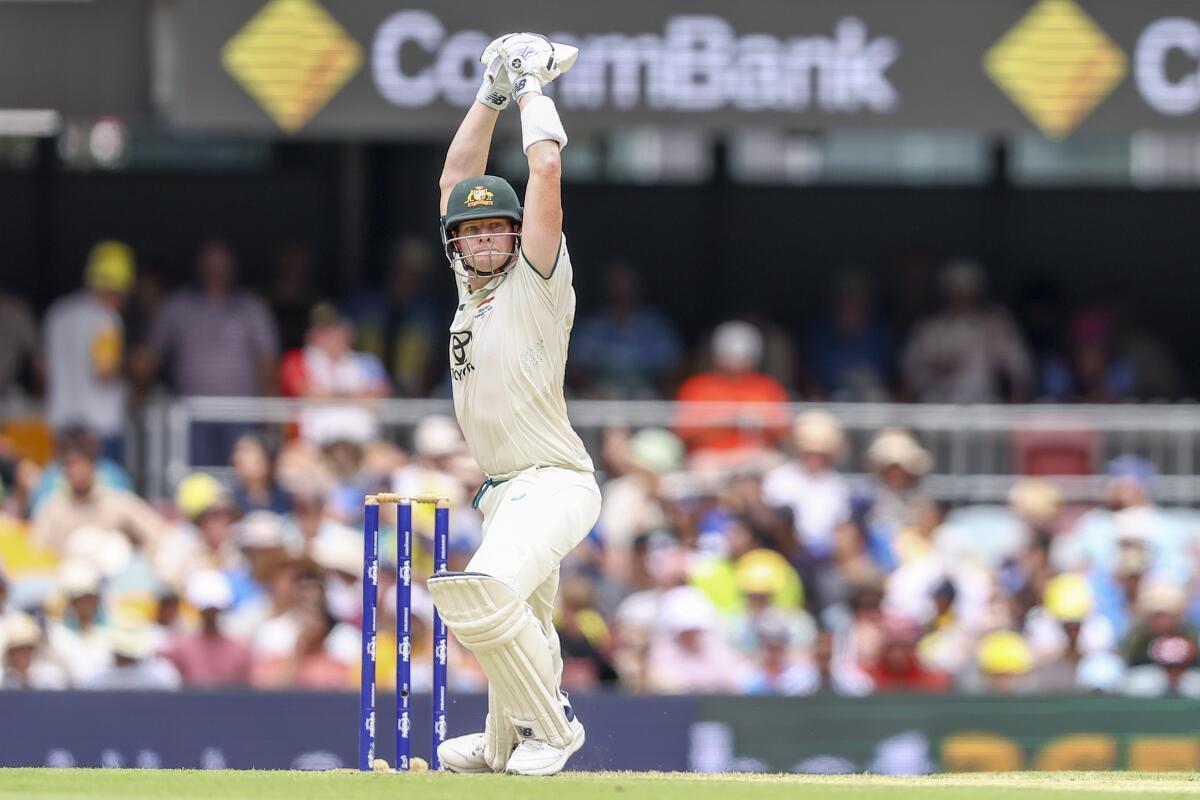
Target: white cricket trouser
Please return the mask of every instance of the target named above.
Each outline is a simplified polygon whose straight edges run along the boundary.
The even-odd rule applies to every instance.
[[[553,622],[554,604],[559,582],[559,566],[564,557],[588,535],[599,517],[601,496],[593,474],[555,467],[527,468],[508,481],[489,488],[480,500],[479,507],[484,516],[482,543],[468,564],[467,571],[487,574],[505,583],[527,602],[546,634],[551,650],[556,676],[561,680],[562,664],[559,641]]]

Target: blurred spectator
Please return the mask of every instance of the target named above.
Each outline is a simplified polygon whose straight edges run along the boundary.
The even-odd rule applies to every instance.
[[[457,421],[448,415],[432,414],[422,418],[413,431],[413,459],[396,470],[391,477],[391,490],[404,496],[435,495],[449,498],[454,506],[466,500],[459,482],[453,474],[454,462],[468,451]],[[426,535],[432,536],[432,512],[426,514],[427,509],[413,509],[415,522]]]
[[[326,648],[326,640],[335,627],[335,620],[325,609],[313,607],[300,607],[295,616],[297,628],[295,643],[291,651],[281,655],[264,657],[254,665],[253,682],[256,687],[269,689],[292,688],[316,690],[334,690],[346,688],[350,680],[350,665],[334,657]]]
[[[1112,573],[1121,549],[1139,541],[1147,550],[1151,561],[1149,572],[1156,577],[1162,577],[1181,583],[1191,580],[1196,574],[1196,555],[1189,546],[1187,529],[1154,503],[1151,488],[1157,472],[1149,460],[1128,454],[1109,462],[1106,492],[1107,508],[1094,508],[1083,514],[1069,531],[1055,540],[1052,556],[1055,566],[1061,571],[1082,571],[1097,569]]]
[[[156,319],[167,297],[167,289],[164,265],[153,256],[143,255],[139,260],[136,281],[125,310],[126,338],[131,355],[147,345]]]
[[[874,690],[874,684],[868,675],[850,658],[845,653],[840,653],[836,638],[830,630],[826,629],[818,632],[815,638],[812,655],[813,669],[811,690],[803,693],[808,694],[832,694],[853,697],[859,697],[871,694]]]
[[[603,537],[605,572],[609,578],[623,583],[632,577],[634,555],[633,549],[636,538],[667,526],[667,520],[662,505],[664,478],[681,468],[684,448],[681,440],[671,432],[660,428],[644,428],[631,437],[613,430],[606,431],[606,458],[611,469],[617,473],[602,485],[603,500],[598,525]]]
[[[917,656],[917,644],[919,631],[913,623],[896,617],[883,618],[880,630],[882,635],[879,649],[875,659],[864,665],[864,669],[873,682],[877,692],[939,692],[948,690],[952,682],[951,677],[941,671],[925,667]]]
[[[0,292],[0,340],[7,344],[0,350],[0,400],[7,398],[19,385],[23,375],[32,376],[37,361],[38,343],[38,333],[33,311],[23,298],[4,292]]]
[[[914,507],[926,497],[920,486],[922,480],[932,467],[932,457],[907,431],[897,428],[888,428],[878,433],[867,450],[866,458],[873,477],[870,495],[864,500],[869,506],[867,520],[872,532],[890,541],[898,531],[912,519]]]
[[[107,626],[101,620],[100,576],[92,566],[78,562],[65,562],[59,572],[58,589],[66,604],[62,620],[50,624],[48,633],[49,655],[67,671],[72,685],[85,686],[113,663],[111,643]]]
[[[651,644],[648,657],[649,687],[652,691],[669,694],[698,693],[733,693],[745,682],[743,661],[724,642],[720,636],[718,615],[712,605],[700,591],[691,587],[681,587],[670,590],[662,597],[659,632]]]
[[[1070,349],[1064,357],[1046,359],[1042,365],[1041,381],[1045,399],[1060,402],[1112,403],[1133,399],[1137,387],[1132,363],[1117,351],[1112,321],[1102,310],[1088,310],[1076,315],[1070,327]]]
[[[23,613],[16,613],[6,616],[0,614],[0,689],[14,690],[18,689],[51,690],[66,689],[68,685],[67,675],[61,666],[46,656],[42,631],[35,618]]]
[[[201,246],[197,259],[198,288],[181,290],[170,296],[155,320],[148,348],[139,359],[141,377],[146,382],[161,365],[170,362],[172,388],[181,396],[254,396],[274,393],[279,348],[277,333],[269,309],[256,294],[237,288],[235,256],[225,241],[211,240]],[[193,464],[210,465],[227,463],[235,440],[248,429],[244,423],[193,423],[190,452]]]
[[[563,688],[574,691],[588,690],[601,686],[611,686],[617,682],[618,676],[611,660],[612,642],[608,625],[595,606],[594,590],[590,581],[579,576],[569,576],[562,579],[558,599],[559,610],[555,623],[559,635],[563,665]]]
[[[1007,695],[1028,693],[1032,686],[1030,673],[1034,666],[1034,658],[1025,640],[1020,634],[1010,630],[995,630],[980,638],[976,656],[979,679],[978,689],[988,693]]]
[[[228,577],[244,585],[248,580],[246,565],[234,537],[235,510],[229,494],[216,478],[206,473],[194,473],[182,479],[176,489],[176,506],[185,519],[185,523],[174,527],[154,553],[154,566],[158,575],[171,586],[181,589],[187,586],[188,577],[198,569],[210,568],[224,571]],[[235,596],[240,587],[235,586]]]
[[[190,606],[200,613],[201,630],[196,633],[176,636],[169,644],[164,654],[178,670],[184,685],[194,687],[249,686],[252,664],[252,650],[247,643],[229,637],[221,630],[221,615],[233,605],[233,589],[228,580],[222,573],[212,570],[203,570],[193,574],[187,584],[187,600]]]
[[[127,244],[114,241],[101,241],[92,248],[85,270],[85,289],[57,301],[47,310],[43,325],[46,369],[47,414],[50,424],[57,429],[72,425],[85,425],[99,434],[103,455],[121,463],[123,459],[123,442],[127,404],[127,387],[123,375],[125,343],[121,312],[134,283],[135,266],[133,252]]]
[[[62,465],[65,482],[63,489],[48,498],[38,509],[33,519],[32,532],[33,540],[40,546],[61,554],[69,550],[71,537],[79,528],[92,527],[119,532],[131,538],[137,546],[152,549],[163,534],[166,524],[156,511],[131,491],[101,484],[97,479],[96,454],[91,440],[86,435],[60,438],[58,458]]]
[[[291,499],[275,482],[271,455],[263,441],[256,436],[247,435],[238,439],[234,446],[232,461],[234,476],[233,500],[241,513],[257,511],[269,511],[276,514],[286,514],[291,508]]]
[[[281,386],[284,394],[322,402],[305,407],[300,416],[300,430],[305,439],[321,444],[341,439],[363,444],[379,435],[378,417],[364,401],[388,396],[391,390],[381,362],[372,354],[351,350],[355,332],[352,323],[328,303],[313,308],[305,347],[285,354],[281,367]]]
[[[757,371],[763,348],[762,336],[754,326],[744,322],[732,321],[719,325],[712,335],[713,371],[692,376],[680,387],[676,400],[682,403],[675,420],[676,433],[684,440],[693,459],[710,466],[727,466],[760,456],[783,438],[787,422],[787,392],[776,380]],[[694,407],[691,403],[730,403],[733,407],[716,411]]]
[[[165,650],[173,637],[181,632],[180,597],[172,588],[160,585],[154,594],[152,618],[147,627],[148,632],[153,646],[153,651],[157,653]]]
[[[813,371],[816,384],[814,391],[818,396],[841,402],[880,402],[889,399],[895,364],[895,346],[887,329],[875,312],[873,291],[867,276],[861,271],[842,272],[836,283],[830,314],[809,332],[806,344],[807,360]]]
[[[271,285],[268,294],[268,302],[278,328],[281,347],[284,351],[303,347],[310,320],[310,311],[321,300],[313,281],[312,251],[307,246],[298,242],[286,242],[276,251]]]
[[[1006,400],[1015,402],[1028,399],[1032,389],[1032,368],[1029,355],[1010,317],[1002,309],[983,306],[986,276],[979,265],[971,261],[954,261],[947,265],[941,276],[944,305],[940,313],[916,325],[903,355],[903,370],[908,389],[919,402],[964,403],[982,403]]]
[[[178,690],[182,684],[179,673],[169,661],[154,654],[153,644],[147,631],[141,627],[124,624],[115,626],[108,631],[113,658],[112,664],[81,683],[80,688],[105,691]]]
[[[1054,398],[1059,391],[1058,370],[1068,361],[1067,350],[1066,322],[1070,312],[1061,283],[1052,278],[1037,276],[1020,285],[1016,295],[1015,313],[1019,327],[1028,344],[1034,371],[1037,378],[1036,397],[1042,399]]]
[[[1030,677],[1031,689],[1047,693],[1080,691],[1089,687],[1083,682],[1089,668],[1085,661],[1097,655],[1104,660],[1116,647],[1116,635],[1109,620],[1095,613],[1091,589],[1085,577],[1077,574],[1063,574],[1050,579],[1045,586],[1043,604],[1030,612],[1026,619],[1027,642],[1037,665]]]
[[[760,636],[764,629],[771,631],[781,625],[786,627],[787,647],[805,647],[811,644],[816,630],[812,620],[802,609],[804,598],[800,578],[784,557],[775,551],[759,548],[741,555],[734,565],[734,578],[743,609],[729,626],[728,640],[744,654],[751,655],[762,650],[764,644]]]
[[[426,397],[442,378],[445,367],[442,318],[428,294],[427,279],[434,262],[434,254],[422,238],[410,237],[397,242],[390,251],[384,292],[373,286],[355,298],[346,308],[357,329],[359,347],[379,359],[390,374],[397,396]]]
[[[1123,649],[1129,668],[1125,689],[1127,693],[1141,696],[1182,695],[1200,698],[1200,664],[1197,660],[1198,635],[1195,628],[1182,620],[1188,594],[1180,585],[1164,582],[1151,582],[1142,586],[1137,598],[1137,621],[1124,642]]]
[[[1135,395],[1140,399],[1154,401],[1171,400],[1180,397],[1183,383],[1177,361],[1171,350],[1158,336],[1141,324],[1138,318],[1140,308],[1132,300],[1138,295],[1134,287],[1121,287],[1111,291],[1103,307],[1115,330],[1115,351],[1130,364],[1136,383]]]
[[[768,472],[763,481],[763,498],[769,505],[787,508],[791,511],[796,541],[808,559],[827,560],[832,553],[835,528],[848,519],[850,512],[849,488],[834,466],[845,450],[844,432],[838,420],[826,411],[814,410],[801,413],[796,419],[793,430],[793,440],[796,458]]]
[[[134,492],[134,487],[129,475],[123,467],[115,461],[102,455],[100,442],[96,434],[86,427],[71,426],[55,432],[57,453],[83,450],[96,456],[95,461],[96,481],[98,485]],[[29,510],[31,514],[37,511],[44,501],[65,488],[66,482],[61,456],[57,458],[40,471],[29,499]]]
[[[584,397],[615,399],[646,399],[664,396],[680,364],[682,354],[679,336],[666,317],[657,309],[644,304],[641,297],[641,280],[633,265],[621,262],[608,264],[603,273],[605,293],[603,310],[579,320],[573,335],[569,364],[572,369],[572,382]]]
[[[753,662],[748,669],[740,690],[749,694],[805,695],[813,692],[815,680],[815,669],[811,662],[803,657],[797,647],[791,627],[779,614],[770,613],[759,617],[755,623],[754,637],[759,645]]]

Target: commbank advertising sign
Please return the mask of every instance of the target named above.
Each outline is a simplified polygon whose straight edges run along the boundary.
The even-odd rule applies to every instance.
[[[252,5],[182,0],[158,7],[156,25],[157,105],[167,121],[181,128],[334,137],[445,137],[473,100],[482,69],[477,56],[494,36],[510,30],[537,30],[582,49],[576,67],[550,88],[575,130],[606,129],[649,123],[725,128],[762,124],[808,129],[895,127],[1008,131],[1035,129],[1054,139],[1089,130],[1188,127],[1186,117],[1200,109],[1200,9],[1185,0],[1035,0],[850,0],[779,4],[765,0],[638,3],[628,1],[550,6],[519,0],[501,7],[399,0],[270,0]]]

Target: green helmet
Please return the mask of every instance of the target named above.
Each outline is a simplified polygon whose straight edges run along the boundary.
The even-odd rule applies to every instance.
[[[466,221],[487,218],[507,218],[519,224],[522,220],[522,208],[516,193],[510,184],[502,178],[489,175],[482,175],[465,179],[456,184],[449,196],[446,213],[442,220],[443,231],[448,235],[460,224]]]
[[[508,219],[518,225],[522,222],[522,209],[516,193],[508,182],[496,176],[483,175],[467,178],[457,183],[450,193],[447,203],[447,212],[441,219],[441,233],[444,252],[455,272],[464,277],[485,277],[498,274],[508,268],[513,262],[519,249],[520,237],[519,232],[504,235],[511,237],[511,256],[503,266],[487,272],[482,272],[469,265],[459,245],[462,241],[473,237],[456,237],[453,232],[460,224],[473,220],[499,218]]]

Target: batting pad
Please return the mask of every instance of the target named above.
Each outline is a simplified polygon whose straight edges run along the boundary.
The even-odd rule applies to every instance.
[[[473,652],[487,676],[499,703],[515,725],[531,729],[534,737],[558,747],[567,747],[572,743],[573,735],[563,710],[546,635],[524,601],[503,582],[483,573],[448,573],[430,578],[427,584],[441,618],[462,644]]]
[[[516,729],[508,716],[494,687],[489,684],[488,691],[488,712],[485,723],[485,742],[484,757],[494,772],[503,772],[512,753],[517,744]]]

